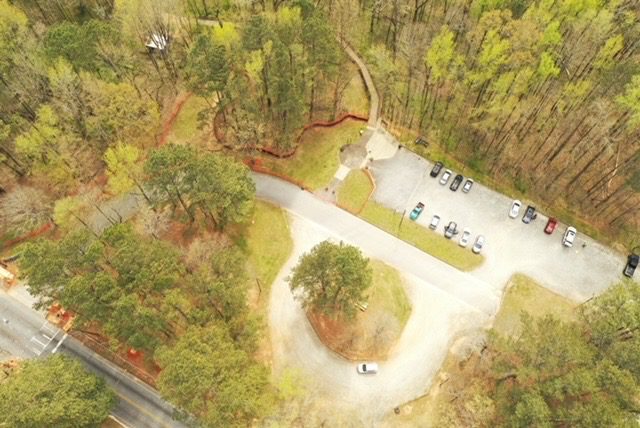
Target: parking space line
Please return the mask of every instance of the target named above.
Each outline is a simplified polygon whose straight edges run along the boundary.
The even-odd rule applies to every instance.
[[[41,351],[37,351],[34,349],[30,347],[29,349],[37,356],[41,355]]]

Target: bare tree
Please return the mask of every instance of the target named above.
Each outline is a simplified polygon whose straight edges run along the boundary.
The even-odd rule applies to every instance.
[[[52,202],[48,195],[38,189],[25,186],[19,186],[0,199],[0,223],[5,225],[13,231],[20,234],[27,233],[46,223],[51,220],[52,210]]]

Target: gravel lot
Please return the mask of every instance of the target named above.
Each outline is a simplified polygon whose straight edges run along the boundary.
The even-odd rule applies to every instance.
[[[507,216],[513,200],[503,195],[476,183],[467,195],[460,189],[453,193],[448,186],[457,172],[456,170],[446,186],[439,185],[439,178],[430,178],[429,173],[433,165],[417,155],[407,150],[400,150],[393,158],[373,162],[370,168],[376,180],[376,190],[373,197],[376,201],[399,212],[410,212],[419,200],[427,206],[417,222],[427,228],[433,214],[440,214],[441,220],[437,232],[442,234],[447,223],[452,220],[457,222],[459,230],[470,228],[473,238],[482,233],[487,239],[483,252],[487,261],[471,274],[494,286],[503,286],[513,273],[522,272],[534,278],[550,290],[577,301],[583,301],[601,292],[613,283],[621,279],[626,258],[579,232],[572,249],[562,246],[561,242],[566,226],[561,224],[551,236],[542,232],[548,219],[542,212],[529,226],[520,221],[527,204],[524,200],[518,219],[512,219]]]

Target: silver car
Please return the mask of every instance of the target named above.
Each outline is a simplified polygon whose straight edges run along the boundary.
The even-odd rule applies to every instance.
[[[439,182],[442,185],[446,185],[448,181],[452,175],[452,171],[448,169],[446,169],[441,178]]]
[[[466,247],[468,244],[470,240],[471,235],[471,231],[467,228],[465,228],[459,240],[459,245],[462,247]]]
[[[438,215],[434,215],[429,225],[429,228],[433,230],[435,230],[439,224],[440,218]]]
[[[485,239],[483,235],[478,235],[472,248],[472,252],[476,254],[480,253],[485,243]]]
[[[513,219],[517,217],[519,213],[520,207],[521,209],[522,203],[518,200],[514,200],[511,207],[509,214],[509,217]]]
[[[567,247],[572,247],[576,236],[577,234],[577,230],[573,227],[569,226],[571,227],[568,227],[563,237],[562,244]]]
[[[378,364],[376,363],[362,363],[357,365],[357,370],[359,374],[374,374],[378,372]]]

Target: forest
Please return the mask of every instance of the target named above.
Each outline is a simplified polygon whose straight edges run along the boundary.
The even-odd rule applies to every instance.
[[[255,186],[243,159],[259,151],[285,153],[295,148],[304,125],[314,120],[333,120],[345,112],[343,101],[352,75],[340,42],[351,44],[366,61],[380,94],[382,122],[404,142],[421,135],[439,149],[438,156],[461,163],[481,180],[508,193],[525,196],[566,221],[572,220],[589,232],[631,248],[640,244],[640,3],[630,0],[263,0],[0,0],[0,246],[49,224],[46,235],[19,245],[20,273],[43,309],[57,302],[75,314],[75,329],[105,338],[113,350],[134,349],[144,353],[147,365],[159,369],[156,385],[163,396],[178,407],[184,420],[195,416],[202,426],[247,426],[272,414],[283,395],[270,378],[269,367],[256,357],[266,325],[249,304],[254,272],[248,267],[247,230],[256,212]],[[557,426],[628,423],[637,412],[630,394],[638,389],[637,306],[623,306],[627,291],[617,290],[585,307],[578,322],[568,325],[555,320],[529,322],[521,338],[491,337],[482,379],[470,379],[474,389],[450,415],[450,425]],[[205,100],[198,112],[198,127],[208,135],[205,144],[167,144],[162,130],[183,94],[194,94]],[[132,221],[123,223],[101,209],[108,200],[133,196],[141,208]],[[575,404],[586,396],[595,398],[597,409]],[[554,350],[547,355],[522,344],[526,342]],[[548,330],[556,333],[557,343],[545,342]],[[557,385],[565,381],[576,388],[568,392]],[[489,411],[468,415],[479,406]],[[537,364],[550,355],[557,359]]]
[[[640,35],[640,7],[636,1],[561,1],[487,0],[421,1],[393,1],[360,2],[357,6],[339,1],[335,6],[357,18],[358,26],[345,23],[341,30],[365,53],[382,98],[383,116],[400,135],[413,132],[421,133],[442,147],[448,154],[497,187],[510,188],[582,226],[600,231],[603,238],[617,237],[623,244],[632,247],[637,244],[640,179],[640,64],[638,54]]]

